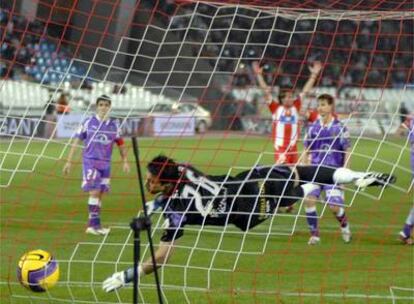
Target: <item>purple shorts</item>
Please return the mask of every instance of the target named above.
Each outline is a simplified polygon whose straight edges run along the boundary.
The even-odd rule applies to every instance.
[[[108,192],[110,189],[110,170],[111,172],[110,162],[88,159],[83,159],[83,176],[82,187],[83,191],[88,192],[93,190],[97,190],[101,192]]]
[[[341,207],[344,203],[344,193],[342,189],[339,186],[335,185],[318,185],[319,188],[312,191],[309,195],[316,196],[314,197],[319,198],[323,190],[325,193],[325,202],[333,206],[337,205],[341,205]]]

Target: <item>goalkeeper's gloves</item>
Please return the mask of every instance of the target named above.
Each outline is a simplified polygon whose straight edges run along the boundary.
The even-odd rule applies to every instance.
[[[124,287],[126,283],[125,280],[125,271],[120,271],[122,272],[116,272],[110,277],[105,280],[102,285],[102,289],[106,292],[111,292],[117,289]]]
[[[102,287],[105,292],[111,292],[115,290],[123,287],[128,283],[132,282],[134,278],[134,269],[135,268],[131,267],[123,271],[119,272],[115,272],[112,276],[108,278],[103,282]],[[137,270],[138,272],[138,278],[142,278],[145,274],[145,273],[141,265],[139,265]]]

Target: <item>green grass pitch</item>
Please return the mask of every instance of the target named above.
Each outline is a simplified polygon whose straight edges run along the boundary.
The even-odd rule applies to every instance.
[[[343,244],[337,223],[327,208],[320,223],[322,244],[312,247],[307,245],[308,234],[305,218],[300,217],[293,235],[289,236],[295,217],[284,216],[255,228],[245,238],[233,228],[229,228],[223,238],[220,229],[209,228],[200,233],[195,227],[186,232],[168,266],[163,269],[164,294],[169,303],[305,303],[393,303],[389,287],[414,288],[414,262],[413,249],[399,244],[396,235],[402,227],[413,200],[412,196],[397,189],[385,189],[381,200],[375,200],[366,195],[357,195],[351,207],[347,209],[353,234],[352,244]],[[128,223],[141,207],[134,164],[129,175],[122,173],[118,152],[114,151],[112,192],[104,197],[102,218],[104,224],[112,226],[113,230],[103,244],[100,237],[86,235],[84,231],[87,219],[87,195],[80,191],[81,164],[78,152],[76,165],[69,176],[62,177],[63,160],[57,160],[64,146],[63,142],[51,142],[45,147],[44,142],[32,142],[26,150],[27,141],[14,142],[10,147],[8,141],[1,141],[0,158],[4,160],[3,169],[31,170],[34,163],[38,162],[33,173],[17,173],[9,187],[1,189],[0,219],[1,223],[0,303],[131,303],[133,289],[127,288],[116,294],[104,294],[99,283],[116,269],[114,262],[118,261],[118,270],[132,263],[132,238],[127,239],[129,234]],[[140,153],[143,164],[161,151],[181,161],[189,161],[208,173],[226,173],[229,167],[249,167],[255,164],[263,151],[268,152],[261,156],[259,163],[270,164],[273,159],[271,143],[267,138],[237,137],[230,135],[221,138],[161,139],[140,139]],[[410,181],[408,148],[402,149],[403,140],[390,139],[385,142],[366,140],[354,141],[355,147],[351,168],[356,169],[371,168],[387,172],[397,165],[398,186],[407,189]],[[38,248],[52,252],[60,262],[61,278],[58,285],[45,294],[36,294],[26,290],[17,283],[16,267],[19,257],[26,251]],[[153,275],[143,278],[140,290],[141,302],[157,303]],[[395,303],[413,303],[413,291],[395,289]],[[261,252],[270,224],[274,233],[269,236],[264,254],[250,254],[246,252]],[[13,173],[4,171],[0,177],[3,185]],[[379,195],[379,188],[366,190],[365,194]],[[353,192],[346,192],[347,203],[353,198]],[[133,165],[133,150],[129,149],[129,159]],[[157,245],[160,232],[155,231],[155,241]],[[230,270],[238,258],[237,268]],[[238,250],[242,246],[244,254],[239,255]],[[148,242],[143,235],[143,246]],[[186,286],[185,291],[177,286]],[[38,160],[38,154],[45,156]],[[319,213],[324,205],[320,204]]]

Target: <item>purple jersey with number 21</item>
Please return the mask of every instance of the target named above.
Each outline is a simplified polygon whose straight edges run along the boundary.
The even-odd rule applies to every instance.
[[[87,191],[96,190],[104,192],[109,191],[111,162],[113,144],[119,140],[121,140],[119,127],[116,121],[109,119],[102,121],[96,116],[92,116],[84,121],[77,132],[75,136],[84,142],[83,157],[83,175],[82,190]]]

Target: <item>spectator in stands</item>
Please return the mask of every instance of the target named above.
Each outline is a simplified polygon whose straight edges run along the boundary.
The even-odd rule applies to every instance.
[[[404,102],[402,102],[399,109],[400,117],[401,124],[403,124],[406,120],[408,116],[409,112]]]
[[[56,117],[56,103],[54,99],[53,98],[53,94],[50,94],[48,99],[44,107],[44,114],[41,119],[41,121],[39,125],[39,133],[38,131],[39,136],[46,138],[50,138],[52,135],[55,127]]]
[[[1,78],[5,78],[7,75],[8,68],[5,62],[4,61],[0,61],[0,76]]]
[[[233,87],[238,87],[243,88],[249,86],[251,86],[254,82],[255,84],[255,77],[251,70],[247,64],[247,63],[242,62],[244,63],[240,63],[234,76],[233,81]]]
[[[283,35],[268,35],[267,32],[272,25],[271,21],[261,20],[255,26],[255,31],[248,35],[259,45],[245,47],[246,38],[237,31],[228,31],[223,29],[249,29],[252,23],[244,18],[220,17],[211,24],[197,14],[190,18],[193,12],[193,8],[181,6],[178,14],[173,13],[177,6],[174,0],[165,0],[155,1],[145,0],[145,6],[155,6],[170,16],[171,28],[175,30],[177,35],[192,47],[192,57],[200,56],[198,44],[192,42],[197,41],[210,29],[200,55],[210,58],[211,65],[221,71],[234,72],[234,62],[239,62],[240,56],[244,59],[260,57],[268,42],[272,46],[271,55],[265,54],[269,62],[275,62],[281,68],[280,61],[289,61],[289,73],[284,73],[277,81],[279,86],[303,86],[306,80],[295,76],[300,72],[292,70],[291,66],[296,62],[303,62],[306,48],[312,50],[308,57],[316,57],[312,61],[318,58],[327,58],[329,49],[329,63],[325,69],[320,82],[328,86],[343,86],[344,84],[352,86],[364,86],[368,85],[401,87],[405,85],[409,76],[408,69],[413,61],[411,39],[392,39],[393,35],[403,37],[412,33],[412,22],[405,19],[401,26],[395,26],[392,20],[374,21],[359,21],[345,20],[338,23],[334,20],[320,20],[313,39],[309,42],[303,35],[293,35],[288,57],[284,57],[284,47],[274,47],[284,42],[279,41]],[[7,65],[12,67],[6,76],[3,68],[2,77],[21,79],[21,73],[36,75],[31,69],[23,72],[22,65],[27,65],[30,58],[36,58],[33,52],[40,43],[40,37],[61,36],[62,26],[50,24],[46,27],[38,20],[30,21],[19,15],[2,3],[0,11],[0,25],[4,33],[0,50],[0,55]],[[213,15],[214,7],[200,4],[197,11],[207,15]],[[281,18],[275,30],[290,31],[289,23]],[[337,33],[350,33],[346,35],[337,35],[333,45],[331,42],[331,37],[323,32],[333,31],[338,26]],[[200,30],[187,31],[191,18]],[[300,24],[310,30],[314,23],[302,19]],[[376,37],[382,37],[374,56],[370,52],[375,46]],[[394,57],[390,55],[397,48],[399,55]],[[65,31],[67,36],[73,26],[69,25]],[[392,73],[386,71],[383,67],[391,67]],[[240,81],[243,85],[248,80],[241,77]],[[227,41],[224,51],[219,46]],[[351,62],[345,63],[343,59],[349,57]],[[307,48],[300,47],[304,43],[309,43]],[[65,47],[60,45],[59,54]],[[366,70],[369,64],[373,70]],[[48,43],[46,37],[42,43]],[[220,56],[222,60],[216,61]],[[36,52],[41,52],[38,47]],[[32,65],[37,65],[36,60]]]
[[[59,98],[56,103],[56,113],[59,115],[65,114],[69,114],[70,112],[69,102],[68,99],[67,94],[63,93],[62,92]]]
[[[121,85],[115,84],[117,85],[114,85],[112,93],[115,94],[125,94],[127,93],[127,89],[125,85]]]
[[[49,98],[45,105],[45,114],[48,115],[55,115],[56,105],[55,99],[54,101],[52,93],[49,97]]]

